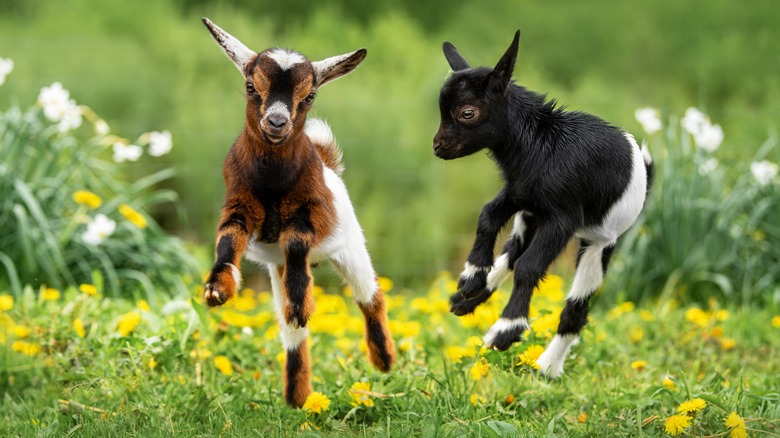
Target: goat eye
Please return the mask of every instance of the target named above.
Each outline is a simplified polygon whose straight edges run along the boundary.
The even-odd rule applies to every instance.
[[[466,120],[474,118],[476,111],[472,109],[467,109],[462,111],[461,116],[462,119],[466,119]]]
[[[304,101],[308,104],[312,102],[316,96],[316,93],[313,92],[309,94],[304,98]]]
[[[255,91],[254,85],[250,82],[247,82],[246,85],[246,89],[247,93],[254,93]]]

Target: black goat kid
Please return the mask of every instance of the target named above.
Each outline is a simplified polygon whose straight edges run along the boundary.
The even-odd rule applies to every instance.
[[[555,337],[537,362],[544,374],[555,378],[562,374],[565,358],[587,320],[590,298],[601,285],[618,238],[635,222],[643,207],[653,174],[652,160],[645,148],[641,149],[631,135],[592,115],[555,108],[555,101],[545,102],[545,97],[512,83],[511,78],[518,50],[520,31],[494,68],[472,68],[451,43],[445,42],[442,50],[454,72],[442,87],[439,100],[441,121],[433,143],[434,155],[445,160],[466,156],[486,147],[499,166],[505,183],[497,197],[483,207],[479,217],[476,239],[460,278],[458,290],[450,299],[452,313],[465,316],[486,300],[513,270],[514,290],[500,318],[485,335],[485,344],[503,350],[509,348],[529,326],[528,317],[532,291],[544,276],[548,267],[574,236],[580,243],[576,272]],[[499,232],[514,215],[511,234],[500,256],[493,260],[493,249]]]

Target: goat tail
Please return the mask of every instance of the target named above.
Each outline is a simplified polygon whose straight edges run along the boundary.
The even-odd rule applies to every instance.
[[[646,169],[647,179],[647,185],[646,194],[649,195],[651,188],[655,178],[655,168],[654,163],[649,151],[646,140],[643,140],[641,147],[641,150]]]
[[[331,129],[325,121],[315,118],[309,118],[306,122],[304,129],[305,134],[316,148],[325,166],[333,170],[336,174],[340,175],[344,172],[344,167],[342,161],[342,152],[336,141]]]

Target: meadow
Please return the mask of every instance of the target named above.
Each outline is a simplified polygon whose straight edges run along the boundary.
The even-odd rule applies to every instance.
[[[779,42],[773,1],[756,1],[749,9],[725,0],[680,2],[671,0],[617,4],[609,1],[544,3],[507,1],[453,8],[449,2],[373,2],[338,0],[311,9],[306,2],[172,0],[125,3],[77,1],[45,2],[0,1],[0,436],[632,436],[780,436],[780,200],[777,139]],[[485,155],[447,163],[434,159],[429,146],[438,122],[437,93],[447,73],[440,42],[450,39],[473,64],[493,64],[518,26],[523,30],[516,82],[623,126],[647,144],[656,164],[656,181],[641,218],[622,240],[601,291],[594,297],[589,322],[559,381],[540,376],[534,362],[553,335],[573,273],[573,251],[565,253],[533,295],[530,331],[506,353],[483,348],[480,337],[497,319],[512,287],[509,281],[470,317],[450,315],[447,297],[454,292],[481,205],[496,193],[501,181]],[[399,361],[390,374],[379,373],[367,362],[361,315],[328,265],[315,268],[317,312],[310,322],[314,393],[302,411],[286,408],[282,394],[282,350],[266,278],[255,266],[245,265],[245,289],[223,307],[211,310],[201,302],[202,280],[213,260],[214,226],[224,194],[218,166],[242,125],[242,81],[198,21],[205,14],[257,49],[285,45],[317,59],[366,46],[370,55],[357,72],[322,91],[311,114],[328,119],[344,151],[347,183],[385,294]]]

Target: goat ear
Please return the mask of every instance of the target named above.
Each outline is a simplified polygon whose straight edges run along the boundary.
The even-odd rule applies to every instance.
[[[362,48],[357,51],[324,59],[319,61],[314,61],[311,63],[315,73],[315,78],[316,86],[319,87],[330,81],[334,80],[351,72],[356,69],[365,58],[367,54],[366,48]]]
[[[457,71],[464,70],[470,68],[470,66],[466,60],[461,56],[453,44],[445,41],[442,47],[445,57],[453,71]]]
[[[214,39],[224,52],[233,62],[242,74],[245,75],[245,66],[257,56],[257,53],[248,48],[237,39],[212,22],[207,18],[203,17],[202,20]]]
[[[513,72],[516,60],[519,45],[520,31],[519,29],[515,34],[512,42],[507,50],[498,62],[490,76],[489,82],[489,86],[493,91],[502,92],[507,88]]]

